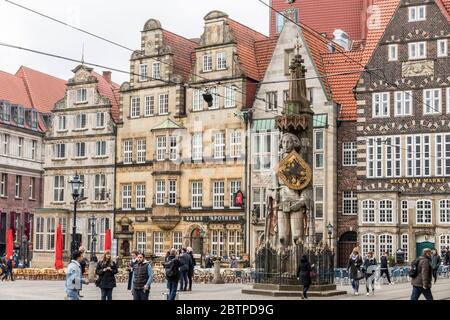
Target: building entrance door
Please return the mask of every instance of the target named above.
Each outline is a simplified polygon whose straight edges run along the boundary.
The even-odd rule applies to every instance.
[[[432,249],[434,248],[435,244],[431,242],[427,241],[423,241],[425,242],[417,242],[416,245],[416,257],[418,257],[422,255],[423,251],[423,249],[427,248]]]
[[[201,229],[197,228],[193,230],[191,234],[191,238],[190,241],[192,249],[194,254],[201,254],[201,249],[202,251],[201,245],[201,241],[200,230]]]
[[[349,257],[352,252],[353,248],[357,246],[357,236],[356,232],[352,231],[343,234],[340,238],[338,244],[338,266],[341,267],[347,267],[349,259]]]

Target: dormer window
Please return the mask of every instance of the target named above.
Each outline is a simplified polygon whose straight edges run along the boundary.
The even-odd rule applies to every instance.
[[[153,70],[152,77],[154,80],[157,79],[161,79],[161,63],[159,62],[155,62],[157,63],[153,63]]]
[[[79,103],[88,101],[87,100],[87,90],[84,88],[79,88],[81,89],[77,89],[77,94],[76,101]]]
[[[226,54],[223,52],[217,54],[217,70],[223,70],[227,68],[226,59]]]
[[[424,21],[426,20],[426,6],[412,6],[414,7],[409,7],[409,22]]]
[[[147,65],[145,64],[141,64],[140,67],[140,79],[138,80],[142,81],[146,81],[148,80],[147,75],[148,77],[147,69]]]
[[[18,106],[17,109],[17,124],[21,126],[23,126],[24,125],[25,111],[23,107],[22,106]]]
[[[31,128],[36,129],[38,125],[38,113],[34,110],[32,110],[31,113]]]
[[[10,110],[11,110],[9,102],[3,101],[1,102],[0,103],[0,120],[5,122],[9,122],[10,120]]]
[[[209,54],[205,54],[203,57],[203,72],[208,72],[212,71],[212,55]]]

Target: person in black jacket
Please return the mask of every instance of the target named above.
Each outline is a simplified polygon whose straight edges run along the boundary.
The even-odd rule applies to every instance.
[[[180,262],[176,255],[177,252],[176,249],[172,249],[168,258],[167,257],[167,262],[165,264],[165,270],[167,282],[167,288],[169,289],[169,293],[167,297],[167,300],[175,300],[177,291],[177,288],[178,282],[180,278],[180,272],[179,270],[180,266]]]
[[[350,255],[348,264],[347,268],[349,271],[349,273],[353,290],[354,291],[354,295],[358,295],[359,293],[359,281],[362,277],[358,274],[361,272],[360,268],[363,262],[361,256],[360,257],[358,248],[354,248],[352,254]]]
[[[131,252],[132,258],[131,260],[128,264],[126,269],[128,272],[128,283],[127,290],[131,290],[132,286],[133,269],[134,267],[137,263],[137,258],[138,252],[136,251]]]
[[[373,256],[373,252],[369,250],[367,257],[364,259],[363,268],[366,281],[366,286],[367,296],[369,296],[369,283],[371,284],[372,292],[373,296],[375,293],[374,294],[375,286],[375,274],[377,265],[377,261],[375,257]]]
[[[380,278],[382,278],[384,274],[386,274],[389,284],[392,285],[393,283],[391,282],[388,265],[388,252],[384,252],[380,259]]]
[[[96,273],[99,277],[96,282],[96,284],[101,290],[101,300],[112,300],[112,292],[114,287],[116,287],[116,280],[114,275],[118,273],[118,269],[116,264],[111,258],[111,254],[109,250],[104,252],[103,259],[97,264]]]
[[[192,281],[194,273],[194,269],[196,264],[195,259],[193,256],[193,249],[190,247],[187,248],[187,253],[190,255],[191,259],[191,264],[189,265],[188,278],[189,282],[189,286],[188,291],[192,291]]]
[[[306,255],[303,255],[300,261],[300,263],[297,272],[297,278],[300,279],[303,286],[303,292],[302,299],[307,299],[307,291],[309,290],[311,283],[311,275],[312,267],[308,260]]]
[[[184,248],[180,251],[182,252],[180,256],[179,255],[180,265],[180,271],[181,275],[180,280],[180,286],[179,291],[187,291],[188,282],[188,278],[189,268],[192,263],[192,261],[191,257],[187,252],[186,248]]]

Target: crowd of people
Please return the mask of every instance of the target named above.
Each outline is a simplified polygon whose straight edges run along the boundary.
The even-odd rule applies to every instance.
[[[5,254],[0,260],[0,267],[2,272],[1,277],[1,281],[8,280],[8,278],[12,281],[14,281],[13,272],[14,263],[13,256],[11,256],[8,258]]]

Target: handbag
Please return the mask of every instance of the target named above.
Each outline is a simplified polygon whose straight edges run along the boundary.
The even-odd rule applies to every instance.
[[[357,269],[357,274],[356,279],[359,280],[363,278],[364,278],[364,276],[363,272],[359,269]]]
[[[101,280],[101,275],[100,277],[99,275],[95,281],[95,285],[98,287],[99,287]]]
[[[310,271],[309,273],[311,278],[315,278],[316,277],[316,273],[314,271]]]

